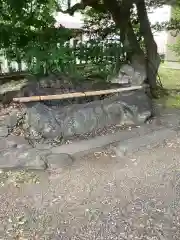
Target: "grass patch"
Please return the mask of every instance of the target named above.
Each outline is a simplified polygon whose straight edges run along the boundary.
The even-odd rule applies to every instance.
[[[164,88],[171,89],[180,89],[180,70],[175,69],[171,69],[165,68],[165,66],[163,63],[160,67],[159,71],[159,75],[162,83],[164,87]]]
[[[166,107],[171,108],[180,108],[180,94],[178,94],[178,88],[180,93],[180,70],[174,69],[170,69],[165,67],[165,64],[162,64],[159,70],[159,76],[164,88],[168,90],[169,94],[168,96],[158,100],[158,102],[160,101],[164,101]],[[173,91],[174,90],[176,91]]]
[[[165,103],[165,106],[169,108],[180,108],[180,95],[171,95],[166,99]]]

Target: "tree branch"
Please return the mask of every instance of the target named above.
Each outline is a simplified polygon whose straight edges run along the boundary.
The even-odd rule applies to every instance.
[[[82,2],[80,3],[78,3],[74,5],[70,8],[65,11],[64,13],[66,13],[72,16],[73,14],[74,16],[74,13],[80,10],[84,10],[88,5],[87,5]]]
[[[102,28],[90,30],[86,29],[84,31],[85,33],[89,34],[93,33],[91,34],[96,34],[102,39],[104,39],[109,35],[113,33],[117,33],[115,32],[119,29],[115,26],[109,26],[111,27],[107,27],[102,29]]]
[[[108,9],[112,16],[114,21],[116,24],[120,29],[120,35],[121,41],[123,44],[125,40],[126,30],[127,32],[127,27],[130,17],[130,10],[132,6],[132,0],[122,0],[120,4],[117,0],[110,0],[112,1],[106,0],[104,0],[104,4],[107,9]]]
[[[57,11],[62,13],[72,15],[70,16],[74,15],[75,12],[80,10],[84,10],[86,7],[87,6],[82,3],[76,3],[76,4],[66,10],[61,10],[63,9],[59,7],[58,6]]]
[[[63,9],[58,9],[63,13],[68,14],[72,16],[76,11],[83,10],[87,7],[91,7],[100,12],[107,12],[107,11],[104,6],[104,5],[99,2],[99,0],[81,0],[81,2],[79,3],[77,3],[71,7],[64,11],[61,10]]]

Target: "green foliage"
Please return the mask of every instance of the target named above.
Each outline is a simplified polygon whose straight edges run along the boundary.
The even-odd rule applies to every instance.
[[[175,25],[174,23],[174,28],[171,34],[173,34],[173,36],[177,37],[177,39],[176,43],[171,46],[168,46],[169,48],[173,50],[179,59],[180,59],[180,37],[178,37],[180,33],[180,25],[179,27],[180,19],[180,7],[178,6],[179,7],[174,7],[172,10],[172,20],[170,21],[174,21]]]
[[[116,43],[118,43],[121,53],[121,60],[124,56],[123,55],[123,51],[125,50],[125,46],[122,52],[122,45],[120,39],[120,30],[113,20],[112,17],[109,12],[99,12],[92,8],[88,8],[84,13],[84,20],[85,22],[84,29],[88,36],[93,39],[96,39],[96,41],[103,42],[112,41],[110,42],[114,43],[116,39]],[[140,30],[140,26],[136,12],[135,6],[132,5],[131,12],[130,20],[133,27],[134,32],[140,45],[143,47],[143,39]],[[124,61],[126,60],[124,57]]]
[[[106,12],[108,13],[99,12],[92,8],[89,8],[83,12],[84,20],[84,30],[90,38],[98,39],[96,38],[98,38],[102,40],[106,38],[111,37],[115,35],[120,35],[119,29],[116,26],[110,14],[110,13]]]
[[[88,76],[97,75],[101,76],[103,78],[107,78],[108,75],[113,75],[117,73],[121,65],[121,62],[126,61],[123,49],[124,50],[120,42],[120,32],[119,27],[117,27],[108,11],[99,12],[93,8],[88,8],[83,12],[85,19],[85,25],[84,30],[89,39],[84,42],[79,41],[75,44],[73,46],[69,45],[69,40],[77,33],[72,30],[69,30],[62,27],[58,29],[54,27],[55,21],[53,14],[58,4],[59,9],[62,3],[56,0],[35,0],[31,1],[27,0],[20,0],[16,1],[12,0],[0,0],[0,9],[2,14],[0,16],[0,46],[1,52],[5,55],[9,62],[14,60],[18,63],[25,62],[29,70],[35,73],[45,73],[59,71],[66,73],[71,73]],[[143,40],[140,32],[138,19],[133,7],[132,6],[130,19],[135,33],[141,47],[143,48]],[[152,0],[148,2],[149,7],[157,5],[157,2]],[[70,1],[66,1],[67,5],[70,5]]]
[[[122,47],[120,46],[118,41],[112,41],[108,42],[107,40],[105,41],[99,41],[99,39],[91,39],[86,42],[78,44],[75,49],[75,53],[76,57],[80,60],[81,65],[86,65],[84,72],[87,76],[91,76],[96,75],[100,76],[104,78],[107,78],[107,76],[114,73],[115,75],[119,70],[119,68],[124,60],[125,59],[121,58],[122,54]]]
[[[174,52],[179,59],[180,59],[180,37],[179,37],[176,42],[176,43],[171,46],[167,46],[171,49],[173,50],[171,51],[175,51]]]
[[[178,34],[180,30],[180,2],[179,0],[174,3],[177,3],[171,6],[172,8],[171,17],[170,21],[165,21],[161,23],[157,23],[151,27],[153,28],[153,29],[157,31],[170,30],[174,31]]]
[[[21,61],[25,62],[28,66],[29,70],[32,70],[36,72],[46,72],[58,66],[58,61],[61,61],[63,54],[64,56],[64,60],[68,63],[70,53],[68,47],[63,45],[72,37],[72,31],[62,28],[57,29],[54,25],[55,21],[52,14],[55,8],[56,3],[52,0],[36,0],[32,1],[24,0],[15,1],[11,0],[4,0],[0,2],[0,8],[2,13],[0,16],[0,47],[1,51],[9,61],[17,61],[18,63]],[[58,53],[59,57],[57,58]]]
[[[81,44],[79,50],[80,55],[83,47],[85,53],[84,57],[79,55],[79,58],[83,61],[87,61],[91,65],[91,69],[92,75],[100,75],[105,78],[110,75],[116,75],[119,71],[120,66],[121,68],[121,63],[125,61],[124,53],[123,52],[123,48],[120,41],[120,30],[115,24],[109,12],[100,12],[95,9],[91,8],[87,8],[86,10],[82,12],[84,19],[84,27],[83,29],[88,39],[86,43]]]
[[[52,14],[57,4],[54,0],[35,0],[31,2],[27,0],[20,0],[16,2],[12,0],[4,0],[0,2],[0,7],[2,14],[0,17],[0,43],[1,55],[3,55],[7,58],[8,62],[15,61],[18,63],[20,68],[22,62],[26,63],[28,70],[36,74],[41,73],[45,74],[49,72],[53,72],[57,71],[61,72],[89,76],[98,75],[105,79],[112,72],[117,72],[117,66],[120,66],[119,61],[122,54],[122,48],[117,41],[110,43],[106,39],[102,41],[98,38],[91,39],[84,42],[77,42],[73,45],[69,45],[69,40],[78,34],[72,30],[66,29],[62,27],[58,28],[58,29],[54,27],[55,21]],[[111,16],[103,17],[92,11],[92,16],[90,17],[95,19],[94,13],[96,14],[96,18],[105,20],[107,25]],[[78,60],[80,64],[76,64]],[[88,65],[90,67],[84,67]]]

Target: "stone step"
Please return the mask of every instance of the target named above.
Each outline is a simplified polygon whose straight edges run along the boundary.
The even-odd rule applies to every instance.
[[[146,149],[146,148],[150,149],[159,145],[163,144],[165,140],[166,141],[174,138],[177,136],[177,132],[175,130],[163,128],[157,131],[147,134],[143,136],[135,137],[128,139],[119,143],[118,144],[115,148],[116,155],[120,157],[127,154],[131,154],[140,150]]]
[[[129,141],[131,140],[132,142],[137,140],[139,138],[144,138],[144,137],[149,135],[154,134],[154,132],[160,133],[160,136],[164,134],[168,136],[169,133],[177,133],[171,129],[167,129],[160,126],[154,126],[152,129],[151,127],[147,128],[147,124],[138,128],[132,129],[131,131],[123,130],[125,131],[117,132],[117,133],[105,136],[99,136],[89,140],[84,140],[76,142],[70,144],[66,144],[52,148],[51,151],[54,154],[62,154],[60,153],[66,154],[75,155],[79,153],[85,154],[86,153],[93,151],[93,149],[101,148],[107,146],[111,144],[117,143],[121,144],[121,142]],[[160,132],[162,131],[163,133]]]

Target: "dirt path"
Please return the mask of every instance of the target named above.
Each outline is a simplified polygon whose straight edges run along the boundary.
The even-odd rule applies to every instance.
[[[107,239],[120,240],[131,239],[136,240],[163,240],[180,239],[180,161],[180,149],[179,145],[180,139],[175,139],[165,146],[150,150],[146,150],[124,158],[117,158],[109,151],[95,154],[79,160],[69,169],[57,172],[41,173],[0,173],[0,180],[1,184],[0,189],[0,239],[56,240],[65,240],[69,239],[76,240],[103,240]]]

